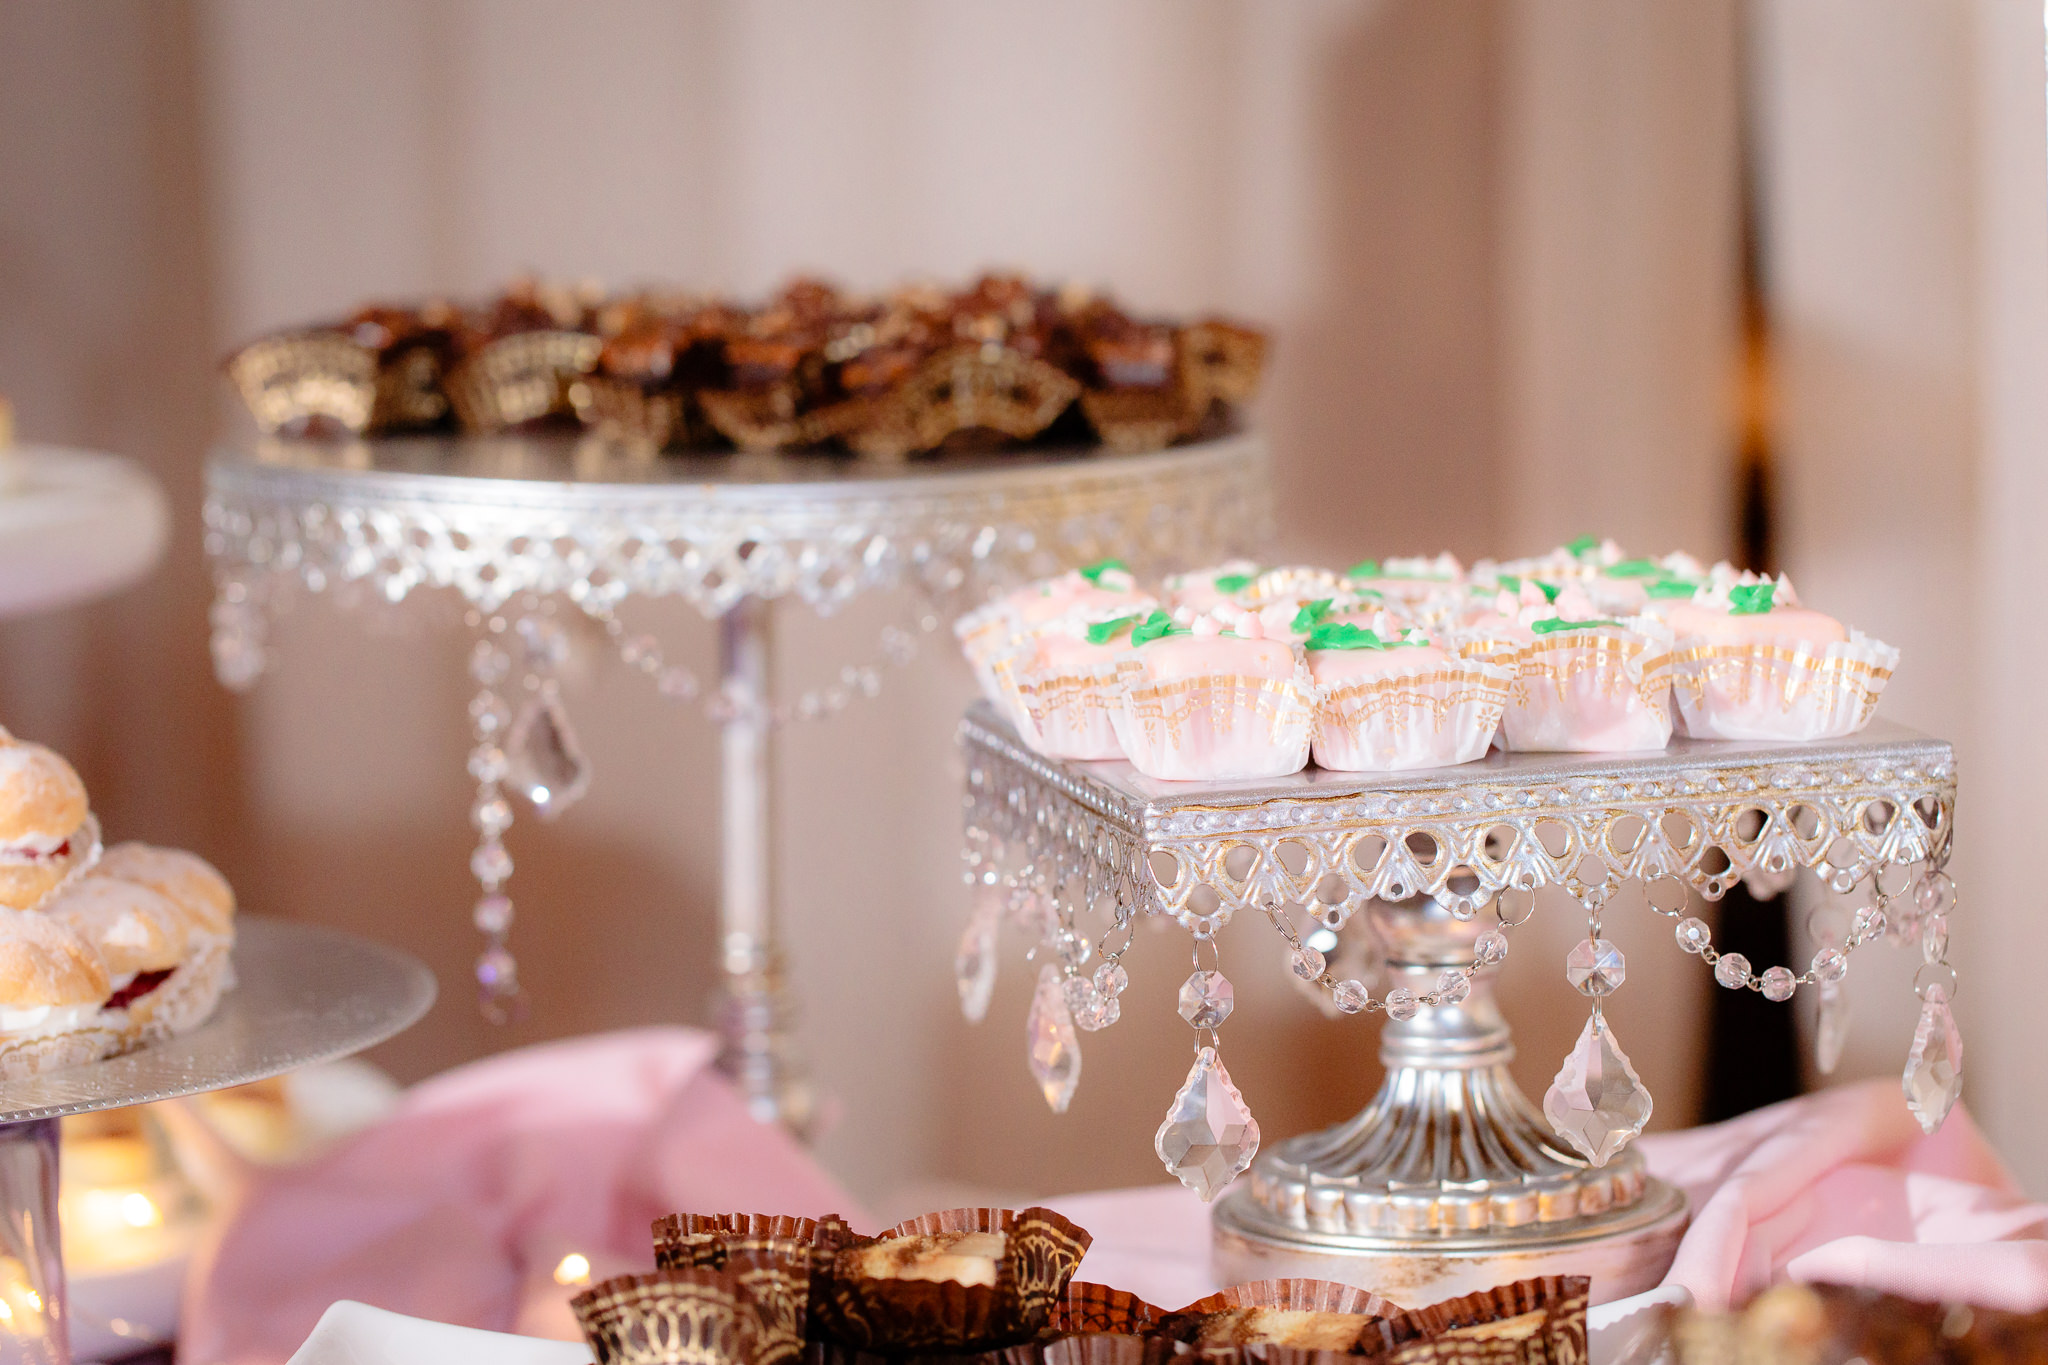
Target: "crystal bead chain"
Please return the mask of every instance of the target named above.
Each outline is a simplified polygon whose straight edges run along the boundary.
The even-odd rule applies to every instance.
[[[1460,1004],[1470,996],[1472,974],[1501,963],[1507,955],[1508,943],[1504,930],[1523,921],[1502,919],[1502,929],[1489,931],[1478,936],[1472,961],[1464,966],[1443,969],[1433,990],[1418,994],[1403,986],[1389,989],[1383,999],[1373,999],[1363,983],[1355,979],[1336,980],[1328,971],[1324,952],[1304,942],[1277,903],[1261,907],[1271,923],[1292,948],[1291,965],[1295,975],[1311,985],[1329,991],[1338,1009],[1347,1014],[1383,1011],[1398,1022],[1414,1018],[1421,1008]]]
[[[1778,964],[1757,973],[1743,954],[1721,952],[1712,945],[1710,927],[1697,916],[1685,916],[1675,925],[1675,936],[1681,948],[1700,957],[1712,969],[1716,982],[1726,988],[1752,990],[1777,1003],[1789,999],[1801,985],[1834,986],[1847,975],[1849,955],[1859,948],[1886,935],[1894,907],[1904,890],[1887,890],[1883,883],[1883,867],[1871,875],[1871,903],[1854,911],[1848,935],[1837,945],[1828,942],[1816,951],[1807,970],[1796,974],[1788,967]],[[1933,877],[1948,888],[1947,901],[1953,901],[1952,884],[1944,871],[1930,867],[1913,890],[1917,902]],[[1946,951],[1945,909],[1940,919],[1941,953]],[[1675,914],[1652,905],[1660,913]]]
[[[792,703],[774,703],[769,714],[776,725],[823,719],[846,711],[856,699],[877,697],[882,689],[883,663],[899,669],[908,666],[918,655],[921,636],[938,630],[941,616],[928,608],[919,611],[911,626],[888,624],[880,633],[881,660],[842,667],[838,683],[806,690]],[[687,666],[668,662],[659,640],[649,633],[632,633],[610,605],[588,597],[577,605],[605,631],[622,662],[653,680],[658,691],[669,699],[686,703],[708,694],[702,680]],[[732,701],[712,688],[704,705],[712,721],[721,723],[734,718]]]
[[[524,1014],[525,1000],[508,940],[513,920],[513,903],[503,890],[514,868],[502,839],[513,821],[512,809],[501,788],[509,767],[503,743],[513,715],[499,690],[511,675],[512,659],[502,640],[509,624],[503,615],[495,614],[482,623],[487,631],[473,646],[468,670],[478,687],[469,704],[473,742],[467,769],[477,785],[470,819],[480,839],[470,858],[470,868],[482,890],[473,910],[473,924],[484,937],[484,948],[475,965],[480,1012],[494,1023],[509,1023]]]

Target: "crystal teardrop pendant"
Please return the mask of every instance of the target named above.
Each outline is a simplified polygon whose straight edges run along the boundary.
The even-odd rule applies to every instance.
[[[566,714],[552,690],[546,689],[527,698],[506,739],[507,778],[545,820],[555,817],[579,800],[588,790],[590,769]]]
[[[994,986],[997,964],[998,915],[994,904],[978,909],[964,931],[955,959],[956,979],[962,1013],[969,1022],[978,1023],[985,1018]]]
[[[1081,1056],[1075,1027],[1066,1001],[1060,972],[1050,964],[1042,966],[1027,1021],[1027,1037],[1030,1070],[1054,1113],[1065,1113],[1077,1086],[1081,1070]]]
[[[1259,1147],[1259,1128],[1213,1047],[1202,1047],[1183,1085],[1176,1094],[1165,1119],[1155,1135],[1155,1151],[1169,1172],[1206,1201],[1211,1201],[1250,1165]]]
[[[1652,1113],[1652,1098],[1599,1012],[1592,1013],[1574,1048],[1567,1056],[1544,1098],[1543,1111],[1553,1128],[1594,1166],[1602,1166],[1643,1130]]]
[[[1962,1042],[1946,999],[1938,997],[1925,1000],[1902,1080],[1907,1105],[1925,1133],[1931,1134],[1939,1128],[1960,1094],[1962,1082]]]
[[[1839,1062],[1848,1037],[1849,1025],[1849,1004],[1841,983],[1823,979],[1819,986],[1819,1003],[1816,1020],[1815,1045],[1815,1066],[1822,1075],[1831,1075]]]

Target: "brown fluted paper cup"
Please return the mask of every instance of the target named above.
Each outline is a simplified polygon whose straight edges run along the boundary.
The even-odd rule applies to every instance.
[[[983,1352],[1028,1341],[1044,1331],[1091,1239],[1087,1233],[1050,1209],[969,1209],[945,1210],[900,1223],[875,1239],[840,1250],[829,1269],[816,1274],[811,1305],[817,1332],[843,1345],[875,1350],[954,1353]],[[1000,1234],[1000,1249],[992,1249],[989,1277],[980,1282],[920,1277],[918,1261],[951,1257],[953,1247],[974,1234]]]
[[[571,1307],[599,1365],[745,1365],[739,1328],[736,1292],[727,1277],[705,1270],[674,1270],[645,1275],[626,1275],[604,1281],[571,1300]]]

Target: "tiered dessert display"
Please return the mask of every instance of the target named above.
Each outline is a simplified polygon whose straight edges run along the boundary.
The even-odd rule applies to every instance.
[[[264,338],[233,358],[229,370],[266,437],[218,454],[209,468],[208,549],[215,565],[214,655],[222,682],[246,689],[266,666],[266,624],[294,593],[367,592],[395,603],[420,587],[452,587],[470,605],[475,848],[480,1001],[497,1018],[520,1004],[511,928],[508,786],[548,818],[584,792],[590,770],[563,705],[556,674],[572,646],[565,622],[588,621],[666,697],[702,705],[723,733],[722,1058],[757,1115],[806,1127],[812,1099],[792,1049],[774,892],[772,745],[781,724],[829,715],[880,689],[883,662],[908,663],[922,635],[992,588],[1119,550],[1150,572],[1184,567],[1260,544],[1267,520],[1263,445],[1230,424],[1258,381],[1263,339],[1231,323],[1159,324],[1134,320],[1100,298],[993,276],[956,295],[922,288],[864,301],[804,282],[758,308],[653,293],[614,299],[520,286],[485,308],[368,309],[339,325]],[[769,632],[771,604],[792,597],[825,614],[865,590],[908,588],[911,620],[883,631],[878,660],[849,663],[791,704],[774,699]],[[621,616],[633,597],[678,596],[720,623],[719,677],[709,686]]]
[[[1962,1084],[1946,944],[1955,767],[1949,744],[1870,719],[1897,652],[1798,604],[1789,585],[1673,556],[1650,562],[1587,539],[1541,559],[1465,570],[1447,557],[1324,570],[1228,565],[1113,601],[1045,606],[1073,589],[1064,579],[1028,588],[960,621],[959,632],[990,693],[965,719],[968,881],[980,889],[959,957],[962,1006],[972,1020],[987,1010],[999,924],[1007,917],[1042,950],[1027,1029],[1029,1063],[1052,1108],[1063,1111],[1081,1074],[1080,1034],[1115,1022],[1137,916],[1168,915],[1193,934],[1196,969],[1179,992],[1180,1013],[1198,1031],[1196,1060],[1155,1139],[1167,1169],[1218,1206],[1214,1249],[1220,1278],[1299,1273],[1341,1278],[1411,1303],[1538,1273],[1590,1274],[1601,1302],[1656,1283],[1684,1224],[1683,1196],[1648,1176],[1629,1143],[1647,1124],[1653,1103],[1601,1011],[1627,970],[1601,919],[1618,889],[1634,880],[1721,985],[1778,1001],[1817,992],[1819,1067],[1831,1070],[1844,1039],[1847,954],[1883,936],[1919,945],[1921,1014],[1904,1073],[1905,1102],[1930,1132],[1952,1107]],[[1348,1123],[1259,1152],[1258,1125],[1222,1063],[1217,1036],[1234,1003],[1216,956],[1216,931],[1244,911],[1266,917],[1289,946],[1293,972],[1345,1014],[1384,1013],[1382,1090]],[[1590,1017],[1538,1111],[1509,1078],[1510,1040],[1490,986],[1540,887],[1564,887],[1587,914],[1587,935],[1563,964]],[[1776,887],[1804,867],[1858,907],[1816,916],[1822,946],[1803,971],[1719,952],[1689,897],[1717,898],[1744,877]],[[1108,926],[1090,936],[1085,918],[1107,904]]]
[[[192,854],[127,842],[104,850],[83,782],[59,754],[0,733],[0,1361],[68,1362],[70,1326],[59,1235],[59,1118],[223,1088],[367,1048],[413,1023],[433,1001],[434,980],[416,961],[345,935],[273,922],[236,923],[233,893],[216,871]]]

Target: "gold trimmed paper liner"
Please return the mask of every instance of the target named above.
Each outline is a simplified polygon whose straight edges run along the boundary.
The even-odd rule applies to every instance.
[[[1315,686],[1298,654],[1294,673],[1285,679],[1215,675],[1159,681],[1150,678],[1139,656],[1128,653],[1117,660],[1123,704],[1113,715],[1114,728],[1126,756],[1141,773],[1164,781],[1275,777],[1292,774],[1306,766],[1315,725]]]
[[[477,348],[453,367],[446,379],[447,395],[465,432],[492,433],[573,411],[568,392],[571,382],[593,370],[603,345],[595,334],[562,330],[531,330],[498,337]]]
[[[572,1299],[570,1305],[599,1365],[743,1365],[735,1290],[726,1277],[704,1270],[676,1270],[621,1276],[606,1280]]]
[[[1425,1308],[1398,1312],[1378,1322],[1361,1347],[1363,1359],[1403,1365],[1580,1365],[1587,1360],[1586,1322],[1591,1280],[1583,1276],[1550,1276],[1526,1280],[1447,1300]]]
[[[1088,1332],[1074,1332],[1041,1342],[1042,1365],[1162,1365],[1177,1355],[1176,1344],[1164,1339],[1131,1334]]]
[[[1540,635],[1522,646],[1501,729],[1502,748],[1515,751],[1631,751],[1664,749],[1671,735],[1672,634],[1660,623],[1639,616],[1623,622]]]
[[[890,462],[937,448],[955,433],[983,427],[1016,440],[1028,440],[1046,429],[1081,393],[1081,385],[1055,366],[1007,347],[969,343],[942,350],[926,360],[888,396],[875,402],[861,428],[840,433],[841,439],[862,458]]]
[[[1504,669],[1512,676],[1518,673],[1521,653],[1529,641],[1510,636],[1486,631],[1452,628],[1445,632],[1444,644],[1460,658],[1487,664]]]
[[[1022,633],[1014,612],[1006,601],[998,599],[972,609],[955,620],[953,632],[985,697],[1007,716],[1011,714],[1004,690],[998,685],[994,671],[994,660],[1014,648]]]
[[[444,346],[421,338],[398,343],[377,356],[375,398],[369,430],[376,433],[432,429],[442,425],[452,411],[443,387],[447,354]]]
[[[1350,1351],[1266,1342],[1201,1341],[1201,1334],[1217,1325],[1213,1319],[1253,1309],[1357,1318],[1357,1341],[1368,1341],[1366,1334],[1384,1318],[1402,1310],[1375,1293],[1349,1285],[1303,1277],[1255,1281],[1232,1286],[1163,1316],[1153,1329],[1156,1335],[1176,1341],[1175,1356],[1228,1365],[1338,1365],[1356,1358]]]
[[[1162,1311],[1134,1294],[1106,1285],[1075,1280],[1068,1283],[1052,1314],[1051,1331],[1069,1334],[1143,1335],[1163,1315]]]
[[[1672,697],[1685,734],[1704,739],[1805,741],[1843,737],[1865,728],[1900,657],[1897,649],[1853,629],[1847,642],[1825,643],[1793,638],[1738,642],[1689,636],[1679,639],[1673,657]]]
[[[1356,1286],[1311,1278],[1280,1278],[1246,1282],[1228,1287],[1184,1306],[1176,1313],[1210,1313],[1245,1307],[1262,1307],[1282,1310],[1348,1314],[1385,1317],[1404,1310],[1375,1293]]]
[[[808,1325],[808,1306],[815,1251],[805,1242],[765,1239],[728,1245],[723,1269],[734,1285],[738,1297],[742,1348],[747,1365],[790,1365],[803,1354]]]
[[[658,1255],[663,1245],[687,1238],[708,1237],[724,1240],[751,1239],[801,1242],[833,1252],[859,1239],[848,1223],[837,1215],[829,1214],[817,1219],[798,1216],[739,1213],[702,1214],[685,1212],[668,1215],[653,1222],[651,1230]]]
[[[811,1307],[818,1332],[843,1345],[865,1349],[921,1352],[978,1352],[1025,1342],[1042,1332],[1091,1240],[1088,1233],[1052,1210],[1034,1207],[1018,1211],[992,1208],[961,1208],[926,1214],[888,1228],[876,1239],[843,1249],[820,1277]],[[957,1282],[864,1277],[858,1273],[859,1255],[866,1245],[895,1238],[966,1232],[1000,1232],[1006,1239],[995,1285],[968,1285]]]
[[[667,448],[690,444],[689,397],[679,390],[650,390],[635,382],[598,374],[579,376],[568,385],[567,397],[579,421],[599,438],[635,455],[649,458]]]
[[[1456,658],[1319,688],[1312,758],[1319,767],[1336,771],[1401,771],[1469,763],[1485,756],[1498,731],[1516,673],[1510,669],[1479,661]]]
[[[1125,757],[1113,720],[1123,701],[1116,659],[1106,658],[1092,668],[1067,668],[1057,672],[1034,668],[1039,650],[1035,637],[1027,636],[994,659],[990,671],[999,696],[996,704],[1016,723],[1021,738],[1036,751],[1052,758],[1090,761]]]
[[[376,353],[338,329],[318,329],[264,337],[237,351],[226,363],[226,373],[261,429],[268,435],[304,423],[331,422],[352,434],[361,435],[370,429],[378,398],[378,363]]]

